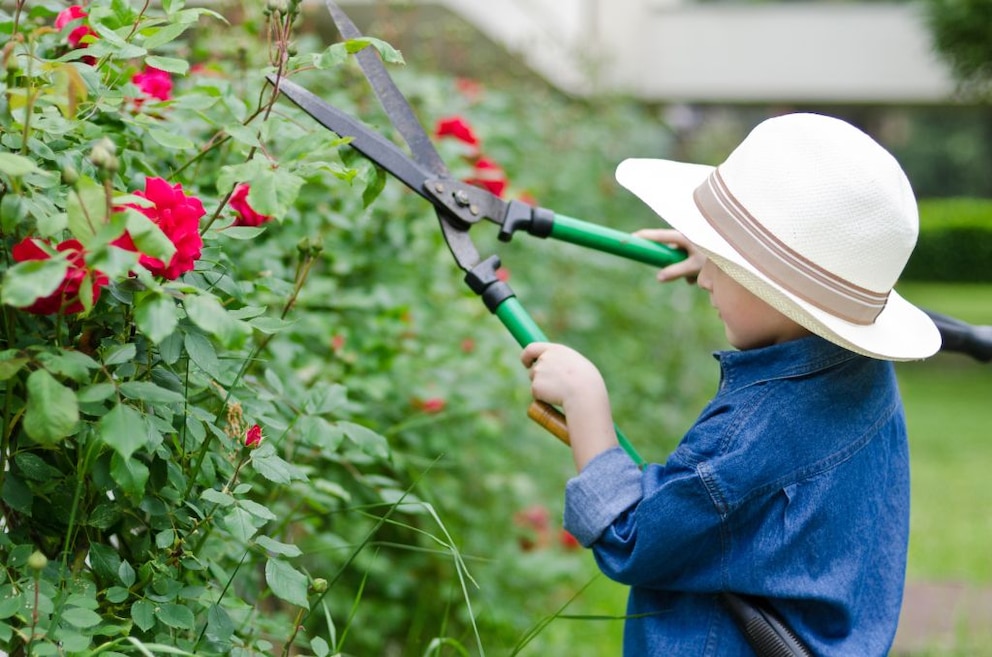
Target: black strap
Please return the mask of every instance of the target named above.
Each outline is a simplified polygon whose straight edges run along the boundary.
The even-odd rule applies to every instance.
[[[778,615],[765,605],[760,604],[759,600],[727,592],[723,592],[720,597],[758,657],[813,657],[812,653]]]

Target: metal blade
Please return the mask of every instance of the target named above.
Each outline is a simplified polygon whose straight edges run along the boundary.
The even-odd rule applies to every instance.
[[[405,97],[396,86],[375,49],[368,46],[355,55],[381,104],[395,126],[408,145],[415,159],[438,176],[446,176],[448,172],[447,168]],[[334,0],[326,0],[326,5],[336,26],[344,39],[349,40],[360,38],[364,36]]]
[[[466,230],[455,224],[461,220],[451,216],[443,205],[439,206],[435,197],[427,192],[425,186],[426,181],[436,178],[435,174],[416,163],[397,146],[369,128],[326,102],[294,82],[282,78],[277,80],[279,91],[326,128],[342,137],[352,138],[350,145],[398,179],[413,191],[431,202],[435,207],[445,240],[457,263],[461,269],[468,271],[480,262],[480,257]],[[271,84],[276,85],[276,76],[271,75],[266,78]]]
[[[425,191],[424,183],[429,179],[434,178],[434,174],[416,163],[397,146],[368,127],[327,103],[303,87],[285,78],[281,78],[278,82],[279,91],[322,125],[340,136],[352,138],[350,145],[401,181],[412,190],[430,201],[434,202],[434,198]],[[271,84],[276,84],[275,77],[270,75],[268,79]]]

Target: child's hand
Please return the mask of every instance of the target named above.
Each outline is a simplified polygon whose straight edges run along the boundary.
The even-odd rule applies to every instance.
[[[601,374],[592,363],[579,353],[567,347],[557,344],[539,342],[528,345],[521,354],[521,361],[529,370],[532,394],[535,399],[561,407],[566,416],[566,420],[576,465],[579,470],[594,456],[617,444],[607,390]]]
[[[706,256],[702,253],[679,232],[672,229],[642,229],[634,233],[635,236],[686,251],[688,255],[686,259],[662,269],[657,274],[658,280],[663,282],[683,278],[690,284],[694,284],[705,260]]]

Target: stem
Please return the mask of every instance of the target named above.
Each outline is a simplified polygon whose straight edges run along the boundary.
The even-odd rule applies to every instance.
[[[293,631],[283,648],[282,657],[286,657],[289,655],[289,651],[302,626],[302,622],[305,615],[305,608],[300,608],[297,613],[294,623]]]

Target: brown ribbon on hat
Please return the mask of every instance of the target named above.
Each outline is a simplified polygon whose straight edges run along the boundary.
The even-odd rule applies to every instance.
[[[888,293],[875,292],[853,284],[817,265],[788,246],[761,224],[731,193],[716,168],[703,184],[696,189],[693,196],[698,209],[712,227],[755,268],[787,290],[816,307],[844,320],[861,325],[871,325],[887,303]]]

